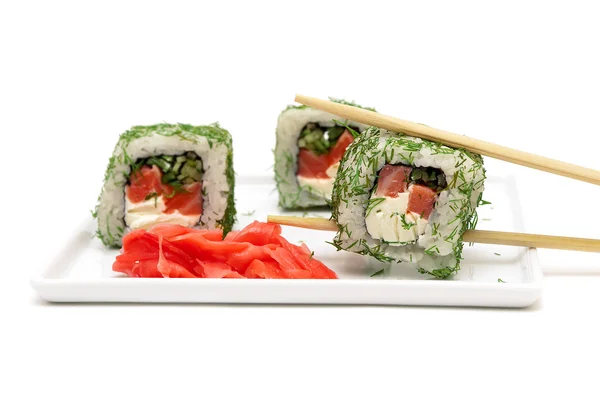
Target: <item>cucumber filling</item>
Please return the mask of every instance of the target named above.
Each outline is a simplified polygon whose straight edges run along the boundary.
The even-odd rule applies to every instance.
[[[328,154],[337,142],[346,129],[345,127],[337,125],[329,127],[322,126],[318,123],[308,123],[302,130],[298,142],[298,148],[305,149],[312,151],[315,155],[321,155]],[[359,129],[356,127],[349,127],[358,133]]]

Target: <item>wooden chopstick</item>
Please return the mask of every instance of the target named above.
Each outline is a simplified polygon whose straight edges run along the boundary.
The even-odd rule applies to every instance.
[[[600,185],[600,171],[594,170],[533,154],[464,136],[378,113],[363,109],[338,103],[297,94],[295,98],[296,102],[357,122],[429,140],[439,142],[454,148],[463,148],[475,153],[574,179]]]
[[[464,233],[463,238],[464,242],[524,247],[530,247],[590,252],[600,252],[600,240],[583,238],[541,235],[497,231],[475,230],[469,230]],[[282,216],[268,215],[267,222],[277,223],[277,224],[317,230],[332,231],[338,231],[337,224],[333,221],[326,218],[307,218],[292,216]]]
[[[311,217],[282,216],[269,215],[267,217],[267,222],[275,223],[277,224],[297,227],[310,229],[314,230],[331,231],[337,231],[338,229],[337,224],[333,221],[327,218]]]
[[[600,252],[600,240],[595,239],[555,236],[496,231],[478,230],[469,230],[462,236],[465,242],[493,244],[512,246],[529,247],[566,250],[589,252]]]

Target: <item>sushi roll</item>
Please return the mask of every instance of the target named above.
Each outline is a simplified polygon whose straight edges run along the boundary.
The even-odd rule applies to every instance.
[[[330,202],[333,183],[340,161],[347,147],[353,140],[356,133],[365,130],[368,126],[350,121],[337,121],[340,117],[305,106],[289,106],[279,115],[276,132],[275,163],[274,167],[276,183],[279,195],[279,206],[285,209],[297,209],[322,206],[327,206]],[[359,107],[357,104],[331,98],[332,101]],[[374,111],[371,107],[366,109]]]
[[[464,150],[451,148],[438,143],[384,130],[376,127],[370,127],[349,146],[342,160],[333,186],[332,203],[332,219],[337,223],[338,231],[332,243],[338,249],[371,256],[382,262],[395,263],[404,262],[413,263],[421,273],[441,278],[448,277],[459,270],[463,246],[462,235],[468,229],[473,229],[477,222],[476,209],[480,202],[484,188],[485,172],[482,156]]]
[[[205,126],[195,126],[183,124],[160,124],[149,126],[135,126],[121,135],[109,160],[102,188],[94,214],[97,219],[97,235],[106,246],[117,247],[122,245],[122,237],[130,230],[141,228],[145,229],[160,223],[169,223],[192,227],[223,230],[225,234],[231,230],[235,220],[233,155],[231,134],[217,124]]]

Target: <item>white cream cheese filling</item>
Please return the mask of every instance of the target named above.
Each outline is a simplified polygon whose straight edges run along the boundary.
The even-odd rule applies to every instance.
[[[184,215],[176,210],[172,213],[168,214],[165,213],[166,207],[162,195],[136,203],[132,203],[126,195],[125,198],[126,203],[125,222],[130,229],[145,229],[157,224],[164,223],[176,224],[190,227],[198,225],[201,215]]]
[[[375,239],[383,240],[391,245],[400,246],[417,240],[419,236],[424,234],[428,221],[417,214],[413,212],[407,212],[409,193],[405,192],[398,195],[398,197],[384,197],[372,195],[367,208],[365,221],[368,233]]]
[[[332,192],[334,180],[340,165],[339,162],[332,165],[326,170],[326,174],[329,178],[310,178],[299,176],[297,176],[298,182],[301,187],[311,192],[330,200]]]

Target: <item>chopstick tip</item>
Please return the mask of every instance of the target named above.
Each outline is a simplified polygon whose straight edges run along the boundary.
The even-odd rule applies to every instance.
[[[296,92],[294,99],[295,102],[303,104],[303,100],[307,98],[308,97],[301,94],[297,93]]]

